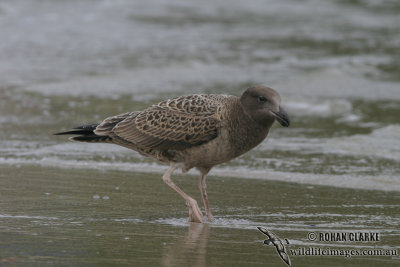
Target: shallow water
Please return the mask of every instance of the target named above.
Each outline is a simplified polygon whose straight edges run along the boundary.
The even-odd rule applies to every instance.
[[[316,1],[208,1],[107,1],[21,1],[0,1],[0,228],[0,263],[15,262],[28,265],[137,265],[148,263],[163,265],[284,265],[273,248],[262,245],[263,236],[255,227],[262,226],[291,241],[289,247],[336,246],[343,248],[399,248],[400,134],[400,70],[399,66],[400,26],[398,1]],[[111,115],[141,109],[160,100],[183,94],[200,93],[222,93],[238,95],[250,84],[267,84],[279,91],[292,121],[290,129],[274,126],[268,138],[254,150],[230,162],[216,167],[210,173],[208,189],[216,222],[202,226],[187,223],[187,210],[182,200],[159,179],[166,166],[117,146],[73,143],[51,134],[85,123],[98,122]],[[292,257],[294,266],[349,265],[398,265],[400,257]],[[382,241],[374,243],[314,243],[307,240],[307,232],[334,231],[377,231],[382,234]],[[196,171],[183,175],[177,174],[177,180],[191,195],[198,196]]]
[[[384,192],[349,189],[334,189],[324,186],[299,185],[291,183],[241,179],[211,176],[208,180],[209,196],[216,221],[205,225],[187,222],[187,209],[179,196],[163,184],[159,175],[134,172],[83,170],[67,170],[58,168],[22,166],[18,168],[2,167],[0,206],[1,236],[0,246],[3,262],[11,261],[21,264],[53,265],[61,266],[134,265],[192,266],[265,265],[284,266],[273,247],[263,246],[264,235],[257,230],[256,226],[262,226],[290,242],[287,249],[294,249],[314,247],[347,250],[364,250],[373,249],[396,250],[400,248],[398,241],[400,218],[399,192],[388,194]],[[378,265],[398,266],[399,256],[328,257],[290,256],[294,266],[313,266],[347,264],[353,266]],[[306,239],[309,232],[322,233],[331,231],[346,232],[374,232],[380,235],[380,242],[319,242]],[[178,175],[175,180],[191,195],[198,196],[195,178]]]

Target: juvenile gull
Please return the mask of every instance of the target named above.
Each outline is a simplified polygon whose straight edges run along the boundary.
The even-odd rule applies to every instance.
[[[206,191],[206,176],[213,166],[230,160],[241,155],[255,147],[265,139],[272,125],[276,119],[282,126],[288,127],[290,122],[288,115],[280,105],[281,99],[279,94],[273,89],[262,86],[249,87],[240,97],[228,95],[204,94],[189,95],[166,100],[151,106],[142,111],[129,112],[111,117],[98,124],[85,125],[74,128],[72,131],[57,133],[57,135],[73,134],[79,136],[71,137],[71,140],[86,142],[99,142],[117,144],[134,150],[145,156],[149,156],[170,164],[170,168],[165,172],[162,178],[165,183],[184,198],[189,209],[189,220],[195,222],[203,222],[202,213],[195,199],[189,196],[172,181],[171,175],[177,168],[181,168],[184,173],[193,168],[199,169],[201,175],[198,184],[208,220],[213,221]]]

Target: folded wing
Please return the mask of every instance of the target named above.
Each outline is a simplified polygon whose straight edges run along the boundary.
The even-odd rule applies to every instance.
[[[204,95],[191,95],[164,101],[152,106],[141,112],[126,113],[115,117],[108,118],[96,128],[95,133],[99,135],[106,135],[126,141],[140,147],[155,149],[173,149],[178,150],[202,144],[211,140],[217,137],[221,121],[219,112],[221,104],[220,100],[224,96]]]

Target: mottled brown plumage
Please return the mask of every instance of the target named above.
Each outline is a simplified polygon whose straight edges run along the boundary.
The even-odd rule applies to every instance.
[[[191,221],[203,222],[202,214],[195,200],[186,194],[172,182],[170,177],[174,170],[179,167],[185,172],[195,166],[201,173],[199,184],[208,219],[212,219],[205,187],[205,176],[213,166],[230,160],[250,150],[265,139],[275,119],[284,126],[289,126],[289,119],[287,114],[280,106],[280,95],[270,87],[256,86],[247,89],[240,98],[235,96],[206,94],[183,96],[163,101],[142,111],[129,112],[108,118],[99,124],[80,126],[71,131],[58,134],[78,134],[71,139],[76,141],[113,143],[135,150],[144,155],[156,158],[161,161],[171,163],[171,168],[163,175],[163,180],[186,200],[189,207],[189,216]]]

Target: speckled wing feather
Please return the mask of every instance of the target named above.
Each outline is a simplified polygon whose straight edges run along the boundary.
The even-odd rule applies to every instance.
[[[134,116],[129,116],[117,124],[112,130],[115,135],[138,146],[154,149],[173,149],[178,150],[201,144],[217,137],[221,121],[220,113],[224,100],[229,96],[215,95],[191,95],[189,96],[183,96],[169,100],[164,101],[150,107]]]

